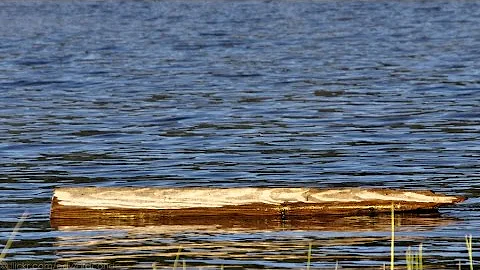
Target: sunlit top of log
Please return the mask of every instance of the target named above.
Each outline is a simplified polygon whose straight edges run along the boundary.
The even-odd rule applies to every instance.
[[[52,202],[51,218],[78,218],[83,215],[133,217],[139,214],[144,215],[172,216],[183,215],[272,215],[291,216],[325,214],[343,214],[381,212],[388,212],[393,204],[397,211],[409,211],[435,209],[441,206],[452,204],[463,201],[463,197],[438,194],[428,191],[389,189],[348,188],[334,189],[302,188],[256,188],[252,187],[240,188],[179,188],[137,187],[67,187],[55,189]]]
[[[280,205],[286,203],[307,203],[312,204],[330,202],[347,202],[382,201],[450,204],[458,201],[459,197],[441,195],[428,191],[416,191],[381,189],[368,189],[354,188],[332,189],[297,188],[112,188],[108,187],[104,188],[87,187],[83,188],[59,188],[55,190],[55,196],[61,205],[68,206],[81,206],[90,208],[103,209],[115,207],[124,208],[169,209],[179,209],[197,207],[219,207],[261,203],[275,205]]]

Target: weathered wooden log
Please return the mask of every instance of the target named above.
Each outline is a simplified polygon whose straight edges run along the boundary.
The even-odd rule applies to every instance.
[[[244,216],[275,216],[282,219],[329,214],[350,215],[389,212],[393,204],[396,211],[417,211],[434,210],[441,206],[448,205],[463,201],[464,197],[442,195],[427,191],[418,191],[382,189],[343,188],[339,189],[295,188],[160,188],[152,187],[148,188],[130,187],[66,187],[55,189],[53,196],[51,210],[51,219],[122,218],[163,219],[170,217]]]

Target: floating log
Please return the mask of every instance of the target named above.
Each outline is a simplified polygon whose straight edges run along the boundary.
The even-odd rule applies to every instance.
[[[339,189],[295,188],[184,188],[136,187],[64,187],[54,189],[51,210],[51,219],[121,218],[126,219],[162,219],[176,217],[241,216],[248,217],[277,217],[281,219],[286,219],[328,214],[353,215],[373,214],[385,212],[390,212],[393,204],[396,212],[434,210],[441,206],[448,205],[464,201],[463,197],[443,195],[424,190],[419,191],[384,189],[343,188]]]

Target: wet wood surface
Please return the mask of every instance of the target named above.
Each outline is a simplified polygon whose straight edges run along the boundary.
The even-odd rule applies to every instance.
[[[463,201],[464,197],[443,195],[424,190],[373,189],[355,188],[328,189],[308,188],[181,188],[131,187],[66,187],[55,189],[52,200],[51,213],[51,220],[67,219],[121,218],[126,219],[163,219],[171,217],[190,217],[195,218],[213,216],[268,216],[282,219],[331,214],[342,215],[358,215],[390,212],[393,204],[395,211],[430,211],[442,206],[454,204]]]
[[[212,216],[207,218],[177,217],[165,217],[161,219],[130,218],[64,219],[52,219],[51,225],[55,230],[70,231],[109,229],[118,230],[138,228],[148,228],[149,232],[153,229],[160,233],[193,231],[212,232],[257,232],[268,231],[303,230],[340,232],[345,231],[371,232],[391,231],[391,213],[383,213],[375,215],[359,215],[349,216],[331,215],[311,216],[283,220],[274,216],[253,216],[238,218],[233,218],[229,216]],[[456,223],[460,220],[443,215],[438,212],[421,213],[411,212],[400,212],[395,214],[396,225],[410,229],[416,228],[423,230],[427,230]]]

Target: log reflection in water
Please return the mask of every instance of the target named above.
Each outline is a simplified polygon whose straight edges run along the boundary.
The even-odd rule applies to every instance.
[[[359,260],[384,261],[388,253],[389,243],[390,215],[380,215],[375,217],[363,216],[340,217],[330,216],[315,219],[295,220],[255,219],[240,219],[236,220],[223,218],[190,220],[186,219],[168,219],[161,222],[135,221],[130,219],[122,220],[97,220],[95,224],[52,224],[61,232],[66,232],[65,236],[59,237],[56,243],[60,263],[82,262],[111,263],[124,268],[151,268],[151,263],[156,262],[158,266],[171,266],[179,248],[182,248],[182,256],[190,266],[221,265],[255,265],[260,262],[265,267],[302,267],[306,261],[305,252],[311,242],[315,248],[312,263],[330,267],[332,261],[341,260],[344,266],[349,265],[355,267]],[[396,231],[419,232],[455,223],[455,219],[442,216],[438,214],[396,214]],[[416,236],[405,236],[402,241],[414,241]],[[377,246],[375,252],[370,251],[370,246]],[[382,251],[378,250],[378,245],[382,246]],[[378,243],[385,243],[384,247]]]

